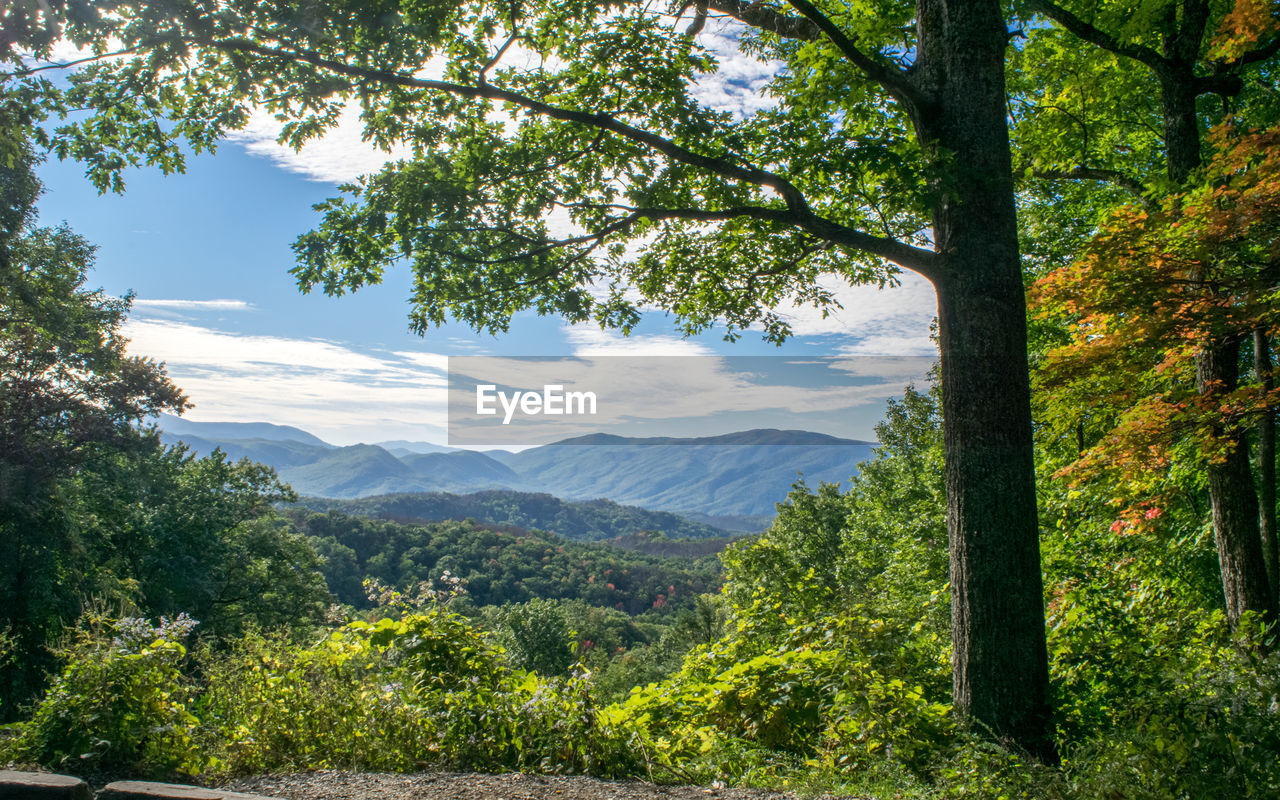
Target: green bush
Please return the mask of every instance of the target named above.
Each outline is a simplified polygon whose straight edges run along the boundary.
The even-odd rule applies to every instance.
[[[1104,790],[1139,800],[1177,800],[1219,796],[1238,798],[1280,798],[1280,654],[1262,655],[1259,636],[1247,634],[1262,631],[1256,619],[1246,619],[1239,628],[1246,633],[1231,641],[1211,629],[1201,628],[1199,637],[1189,637],[1181,658],[1166,660],[1159,672],[1148,672],[1146,691],[1126,704],[1114,730],[1091,738],[1074,747],[1066,766],[1077,796],[1096,796]],[[1225,628],[1225,621],[1218,616],[1219,629]]]
[[[600,714],[584,675],[550,679],[508,667],[501,650],[464,617],[438,606],[372,622],[355,622],[336,630],[314,647],[300,647],[279,636],[248,635],[228,652],[205,651],[201,659],[207,685],[200,705],[204,740],[224,773],[327,768],[408,771],[428,766],[456,769],[499,770],[516,769],[634,775],[640,764],[629,748],[630,727]]]
[[[655,762],[679,773],[683,762],[702,760],[720,748],[735,753],[737,758],[722,762],[717,778],[738,781],[744,774],[735,770],[768,771],[759,757],[742,757],[754,749],[769,751],[782,760],[801,761],[812,768],[850,769],[872,767],[886,760],[920,772],[948,741],[950,708],[921,683],[910,680],[915,654],[899,645],[900,636],[881,620],[871,620],[854,613],[810,623],[761,604],[740,620],[737,631],[714,645],[696,650],[672,679],[637,690],[619,707],[644,728]],[[752,633],[753,619],[777,615],[792,634],[776,642]]]
[[[135,617],[111,621],[99,618],[84,620],[58,654],[66,663],[10,748],[15,760],[34,762],[51,768],[156,775],[200,772],[206,764],[194,743],[198,721],[189,710],[194,692],[181,670],[187,655],[184,640],[196,623],[183,615],[173,620],[162,618],[156,626]]]

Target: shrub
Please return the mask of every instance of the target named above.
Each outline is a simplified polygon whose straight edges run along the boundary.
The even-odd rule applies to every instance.
[[[189,710],[194,690],[180,669],[187,656],[183,642],[197,623],[182,614],[174,620],[162,618],[157,625],[133,617],[113,621],[94,617],[84,620],[58,652],[65,665],[10,748],[14,757],[52,768],[143,774],[198,773],[205,764],[193,741],[199,722]]]

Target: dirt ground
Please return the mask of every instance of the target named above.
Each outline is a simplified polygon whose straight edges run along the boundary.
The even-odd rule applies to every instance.
[[[577,776],[554,776],[514,773],[494,775],[478,774],[432,773],[409,775],[317,771],[297,774],[261,776],[237,779],[222,788],[293,800],[796,800],[796,795],[762,790],[683,786],[661,786],[638,781],[607,781]],[[804,800],[822,800],[810,797]]]

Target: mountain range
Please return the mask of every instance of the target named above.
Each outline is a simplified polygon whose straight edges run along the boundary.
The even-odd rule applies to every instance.
[[[803,431],[753,430],[712,437],[632,439],[597,433],[517,452],[456,450],[431,443],[399,441],[336,447],[299,428],[263,423],[200,423],[166,415],[158,420],[165,443],[181,442],[201,455],[220,447],[232,459],[247,458],[270,465],[301,495],[345,499],[378,495],[429,492],[467,493],[488,490],[546,493],[567,500],[609,499],[618,503],[683,514],[718,527],[759,530],[801,472],[808,483],[847,481],[870,454],[875,444]],[[729,526],[718,522],[724,517],[744,518]]]

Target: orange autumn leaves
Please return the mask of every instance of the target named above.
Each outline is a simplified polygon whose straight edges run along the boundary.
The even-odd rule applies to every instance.
[[[1278,26],[1273,10],[1273,0],[1237,0],[1232,9],[1224,16],[1219,24],[1208,54],[1211,59],[1218,61],[1230,61],[1239,57],[1254,47],[1264,38],[1264,34],[1275,31]]]
[[[1166,495],[1201,471],[1197,467],[1226,457],[1235,431],[1255,425],[1260,411],[1280,404],[1280,389],[1264,393],[1255,377],[1244,371],[1237,387],[1214,385],[1200,393],[1196,384],[1196,356],[1212,343],[1239,341],[1247,346],[1256,328],[1274,337],[1280,330],[1280,130],[1240,131],[1224,124],[1208,136],[1216,154],[1190,188],[1167,198],[1158,208],[1126,206],[1114,211],[1078,262],[1044,276],[1031,290],[1032,314],[1065,328],[1069,342],[1045,354],[1036,377],[1043,402],[1042,423],[1052,432],[1093,442],[1059,473],[1073,484],[1108,477],[1120,515],[1113,530],[1137,530],[1161,516]]]

